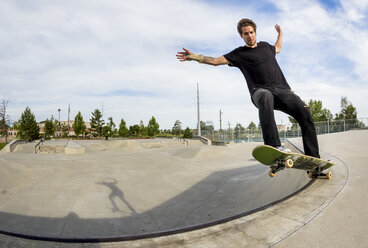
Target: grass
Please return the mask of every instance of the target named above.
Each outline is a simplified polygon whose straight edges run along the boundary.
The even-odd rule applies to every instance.
[[[4,147],[7,145],[4,143],[0,143],[0,150]]]

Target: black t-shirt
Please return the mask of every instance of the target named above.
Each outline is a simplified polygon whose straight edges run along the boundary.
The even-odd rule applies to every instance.
[[[246,46],[240,47],[235,49],[229,53],[223,56],[230,62],[229,66],[233,66],[239,68],[243,74],[246,80],[249,90],[252,95],[256,88],[264,88],[268,89],[277,88],[291,89],[287,82],[279,66],[275,57],[276,54],[275,47],[266,42],[259,42],[255,48],[251,48]]]

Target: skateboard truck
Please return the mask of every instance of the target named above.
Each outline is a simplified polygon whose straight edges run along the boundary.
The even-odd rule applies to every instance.
[[[291,168],[294,164],[293,160],[292,159],[288,159],[284,160],[275,160],[276,166],[271,166],[271,168],[269,172],[269,176],[272,177],[276,176],[276,172],[277,172],[286,168]]]
[[[332,173],[333,172],[329,171],[326,173],[322,172],[322,168],[319,167],[317,168],[313,171],[307,171],[309,178],[324,179],[322,178],[327,179],[331,179],[332,177]]]

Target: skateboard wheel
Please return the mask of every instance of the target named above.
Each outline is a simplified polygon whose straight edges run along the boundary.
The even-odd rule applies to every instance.
[[[293,160],[291,159],[287,159],[284,164],[286,168],[290,168],[293,167]]]
[[[327,179],[331,179],[332,177],[332,173],[330,170],[326,175]]]
[[[276,175],[276,173],[273,173],[272,169],[270,169],[269,172],[269,176],[271,177],[275,177]]]

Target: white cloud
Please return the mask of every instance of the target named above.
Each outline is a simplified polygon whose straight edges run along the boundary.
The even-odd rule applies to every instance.
[[[286,0],[277,3],[281,10],[278,14],[282,26],[284,30],[284,48],[279,57],[279,61],[289,82],[296,91],[304,100],[313,99],[323,100],[324,106],[328,108],[334,113],[340,111],[339,103],[341,96],[346,96],[358,108],[358,117],[368,117],[368,109],[364,107],[367,89],[368,76],[366,72],[368,52],[368,28],[362,28],[364,22],[363,18],[354,18],[349,15],[352,9],[359,9],[360,14],[366,13],[367,4],[347,4],[343,0],[341,8],[333,9],[326,9],[316,1],[292,1]]]
[[[30,106],[38,121],[57,115],[57,109],[62,108],[62,119],[66,119],[68,102],[72,107],[72,119],[80,110],[85,119],[89,119],[93,110],[103,105],[106,119],[111,115],[118,124],[122,116],[130,126],[142,120],[147,124],[153,114],[163,128],[171,128],[177,119],[181,120],[184,126],[196,127],[196,83],[200,83],[201,99],[201,114],[203,121],[212,120],[218,129],[220,107],[224,113],[225,123],[230,122],[233,127],[238,122],[246,126],[252,121],[258,123],[257,111],[252,105],[244,78],[237,69],[226,67],[212,67],[191,62],[179,63],[175,57],[176,52],[183,47],[212,56],[218,56],[244,44],[236,32],[236,23],[240,18],[247,17],[254,19],[258,25],[258,40],[275,41],[276,33],[273,27],[278,22],[285,32],[283,52],[277,58],[290,84],[304,100],[315,98],[323,101],[324,105],[335,112],[343,93],[358,109],[358,114],[362,117],[368,116],[364,98],[356,95],[366,91],[367,49],[368,30],[362,28],[367,6],[357,1],[333,11],[325,10],[317,1],[279,1],[275,9],[264,9],[260,6],[273,5],[266,2],[250,5],[218,5],[201,1],[158,0],[154,1],[132,0],[108,2],[87,0],[54,2],[34,1],[9,1],[0,2],[0,96],[9,99],[9,114],[14,120],[18,119],[26,106]],[[286,121],[287,117],[277,114],[277,122]],[[111,92],[129,93],[112,96]],[[349,90],[344,89],[349,85]]]
[[[352,0],[348,1],[341,1],[342,9],[342,11],[341,16],[346,19],[350,21],[359,23],[367,17],[368,3],[367,1],[361,0]]]

